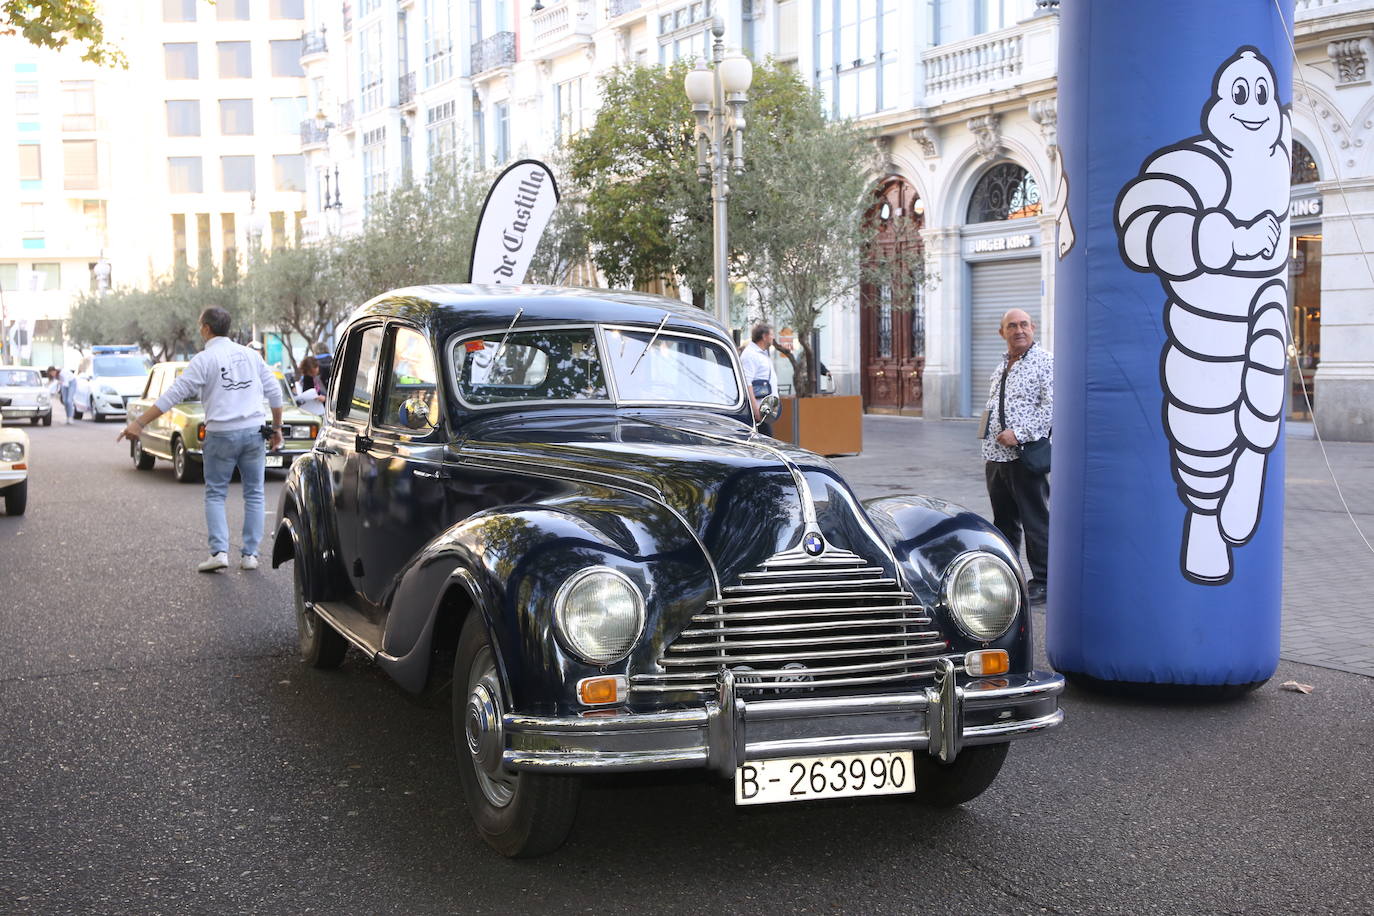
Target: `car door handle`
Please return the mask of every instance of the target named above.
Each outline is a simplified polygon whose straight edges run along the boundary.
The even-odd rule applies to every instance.
[[[364,452],[371,449],[374,444],[374,440],[370,437],[362,434],[358,434],[355,439],[355,451],[360,452]]]

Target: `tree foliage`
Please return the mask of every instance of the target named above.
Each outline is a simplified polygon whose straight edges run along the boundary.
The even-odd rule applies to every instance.
[[[57,50],[73,43],[83,48],[81,59],[100,65],[127,67],[127,59],[119,49],[105,39],[103,23],[99,15],[97,0],[0,0],[0,35],[18,34],[35,46]]]
[[[309,244],[279,249],[257,258],[244,279],[239,298],[245,306],[246,316],[262,329],[276,332],[283,342],[291,366],[298,362],[294,349],[292,333],[306,345],[326,339],[330,330],[345,317],[345,310],[351,306],[344,299],[338,274],[341,269],[337,256],[326,245]]]

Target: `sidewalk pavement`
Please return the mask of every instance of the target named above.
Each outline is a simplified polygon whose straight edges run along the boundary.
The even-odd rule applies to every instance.
[[[1288,429],[1281,657],[1285,659],[1374,677],[1374,558],[1347,516],[1310,424],[1293,424]],[[979,448],[973,420],[933,420],[868,414],[864,419],[864,452],[859,456],[833,460],[863,499],[908,491],[935,495],[966,506],[991,518]],[[1374,443],[1326,443],[1325,451],[1349,506],[1365,536],[1374,542]]]

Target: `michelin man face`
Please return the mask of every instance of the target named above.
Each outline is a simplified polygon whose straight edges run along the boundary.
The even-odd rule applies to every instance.
[[[1215,94],[1209,102],[1205,122],[1207,131],[1216,141],[1229,150],[1245,151],[1266,150],[1278,141],[1281,133],[1281,116],[1275,92],[1276,79],[1267,62],[1253,51],[1245,50],[1223,68],[1215,82]]]

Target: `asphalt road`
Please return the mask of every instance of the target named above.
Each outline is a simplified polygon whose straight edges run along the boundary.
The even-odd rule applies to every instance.
[[[1285,662],[1271,683],[1238,702],[1216,705],[1150,705],[1070,691],[1062,729],[1016,745],[997,784],[964,809],[933,813],[890,799],[736,809],[727,784],[691,776],[598,780],[585,794],[577,827],[567,847],[538,861],[509,862],[488,851],[467,818],[454,768],[447,713],[415,706],[382,675],[353,656],[336,673],[307,671],[297,660],[287,570],[198,575],[192,568],[206,553],[199,487],[177,485],[164,462],[151,474],[134,471],[110,424],[35,429],[29,514],[0,520],[0,909],[18,913],[711,913],[1369,913],[1374,906],[1369,850],[1374,822],[1374,681],[1357,675]],[[1315,686],[1310,696],[1279,689],[1290,678]],[[270,508],[280,481],[268,482]]]

